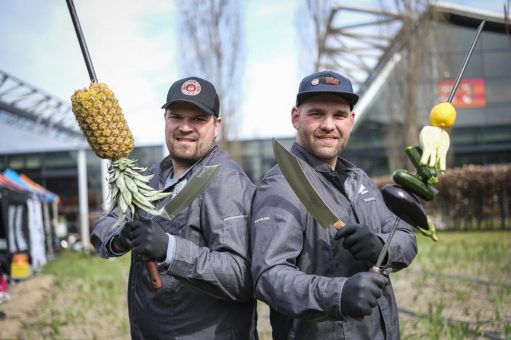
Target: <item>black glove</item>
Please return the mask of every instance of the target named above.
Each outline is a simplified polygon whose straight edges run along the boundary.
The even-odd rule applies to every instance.
[[[355,258],[359,260],[367,260],[375,264],[384,245],[382,240],[372,232],[368,226],[363,224],[349,224],[338,230],[334,238],[337,240],[343,238],[344,239],[342,244],[344,248],[348,249]]]
[[[163,230],[159,224],[153,221],[147,220],[136,220],[132,222],[129,222],[131,230],[132,247],[133,251],[142,255],[150,259],[161,261],[165,260],[167,251],[168,239],[168,235]]]
[[[373,308],[377,306],[377,300],[382,294],[384,286],[388,283],[388,279],[386,276],[378,274],[366,272],[360,272],[346,280],[342,289],[341,302],[341,307],[343,314],[358,318],[363,316],[370,315]]]
[[[121,232],[115,236],[114,237],[112,243],[112,247],[114,251],[119,252],[128,252],[132,247],[131,235],[131,230],[130,226],[125,224],[121,230]]]

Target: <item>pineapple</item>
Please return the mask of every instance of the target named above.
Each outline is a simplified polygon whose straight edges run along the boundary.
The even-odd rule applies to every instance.
[[[126,157],[133,150],[134,142],[132,134],[122,113],[122,111],[113,93],[106,84],[100,83],[92,83],[89,88],[76,91],[72,97],[72,109],[82,131],[94,152],[101,158],[115,160]]]
[[[110,193],[107,211],[109,212],[117,206],[120,211],[118,218],[113,227],[118,226],[126,216],[129,210],[132,220],[136,214],[136,208],[141,209],[153,215],[159,215],[161,211],[156,210],[151,202],[165,197],[169,194],[156,191],[147,184],[153,175],[145,176],[141,174],[146,168],[136,166],[136,161],[126,158],[134,147],[134,140],[117,100],[106,84],[93,82],[88,89],[77,90],[71,98],[73,111],[81,129],[89,144],[98,157],[111,160],[108,170],[108,178]]]

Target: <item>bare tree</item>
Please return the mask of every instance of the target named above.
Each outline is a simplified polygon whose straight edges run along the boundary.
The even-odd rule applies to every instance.
[[[423,102],[428,99],[433,99],[432,94],[423,88],[420,94],[419,90],[427,62],[431,57],[431,50],[434,44],[426,38],[424,32],[429,29],[429,25],[421,18],[430,4],[430,0],[394,0],[393,4],[380,1],[379,5],[381,13],[392,13],[399,21],[399,28],[398,32],[392,32],[393,28],[385,24],[380,27],[379,32],[389,36],[395,35],[392,49],[402,57],[392,76],[388,78],[386,86],[386,94],[382,99],[382,104],[387,121],[385,126],[383,143],[388,160],[389,171],[401,168],[412,168],[404,152],[406,146],[419,145],[419,126],[426,122],[420,120],[427,114],[423,110]]]
[[[188,0],[177,2],[179,22],[180,27],[178,44],[180,48],[180,64],[182,72],[186,75],[194,74],[210,80],[215,86],[218,92],[221,103],[220,113],[222,117],[221,144],[235,159],[235,143],[228,143],[228,139],[237,141],[237,117],[242,90],[242,78],[244,62],[244,49],[243,8],[242,3],[236,0]]]
[[[295,20],[301,46],[299,56],[300,69],[307,71],[319,71],[321,64],[321,56],[320,52],[325,45],[327,29],[327,25],[331,11],[333,0],[304,0],[297,9]]]
[[[419,141],[418,134],[418,114],[420,109],[418,104],[419,86],[421,76],[424,62],[424,57],[423,53],[427,50],[426,41],[422,40],[419,33],[420,28],[419,19],[429,4],[429,0],[395,0],[396,9],[402,16],[401,40],[403,44],[402,49],[406,55],[403,59],[401,79],[406,86],[396,86],[403,90],[401,105],[401,112],[403,113],[404,145],[400,145],[402,151],[406,145],[418,145]],[[398,164],[395,164],[396,167],[405,167],[404,161],[400,162],[396,160]]]
[[[309,59],[309,65],[317,69],[331,65],[351,78],[357,91],[359,84],[363,89],[367,89],[367,80],[376,78],[375,68],[382,57],[388,59],[392,53],[397,53],[402,57],[390,77],[386,80],[385,93],[379,105],[385,107],[384,111],[387,118],[386,130],[384,134],[384,147],[389,160],[389,170],[403,167],[407,164],[404,149],[406,145],[417,145],[419,126],[423,117],[420,106],[424,92],[419,96],[419,91],[422,72],[427,53],[426,42],[419,33],[424,29],[420,20],[429,5],[430,0],[395,0],[391,2],[377,1],[378,8],[365,8],[350,4],[331,3],[327,0],[317,2],[305,0],[305,5],[312,28],[307,31],[301,26],[302,36],[306,36],[314,46],[305,48],[318,54]]]

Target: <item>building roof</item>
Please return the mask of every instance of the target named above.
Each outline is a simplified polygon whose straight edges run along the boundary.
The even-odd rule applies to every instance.
[[[67,137],[57,135],[49,129],[45,132],[36,127],[29,129],[2,122],[0,122],[0,154],[24,153],[75,150],[89,147],[84,139],[69,138]]]
[[[72,112],[69,104],[52,95],[0,70],[0,154],[27,152],[34,152],[81,148],[87,145]]]
[[[351,6],[340,5],[333,8],[329,20],[325,47],[320,51],[322,68],[332,68],[352,77],[356,91],[360,94],[360,99],[355,109],[356,113],[356,122],[360,121],[376,94],[402,58],[400,45],[402,32],[401,31],[404,14],[384,9],[380,10]],[[442,14],[442,19],[456,25],[475,28],[485,19],[484,31],[506,32],[506,25],[510,24],[501,13],[486,11],[462,5],[438,1],[423,10],[421,16],[415,19],[420,25],[420,21],[433,15]],[[340,24],[341,20],[335,18],[343,12],[356,13],[360,19],[360,23]],[[362,65],[354,74],[354,65]],[[378,34],[370,34],[374,29],[378,29]],[[353,62],[353,58],[359,59]]]

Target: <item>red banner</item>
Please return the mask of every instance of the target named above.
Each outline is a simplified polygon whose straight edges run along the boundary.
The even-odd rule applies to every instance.
[[[452,101],[453,106],[458,109],[469,108],[477,108],[486,107],[485,83],[483,78],[473,78],[471,79],[462,79]],[[437,91],[440,101],[443,102],[447,101],[452,88],[454,84],[454,80],[446,80],[444,81],[437,82]]]

